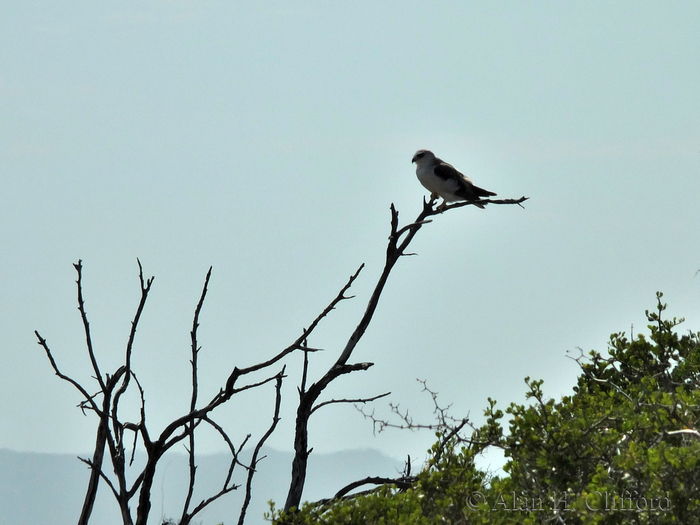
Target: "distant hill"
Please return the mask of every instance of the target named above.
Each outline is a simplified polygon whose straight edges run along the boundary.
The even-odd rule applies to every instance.
[[[74,525],[79,515],[89,473],[88,468],[73,455],[24,452],[0,449],[0,525]],[[303,499],[314,500],[331,496],[334,492],[346,484],[369,475],[384,476],[396,476],[403,466],[401,462],[370,449],[345,451],[331,454],[312,453],[309,460],[309,472]],[[246,523],[258,525],[264,522],[262,515],[268,508],[267,500],[274,499],[278,507],[283,506],[290,479],[292,453],[263,448],[261,453],[268,456],[259,465],[259,471],[254,478],[252,498]],[[183,454],[171,453],[164,458],[156,474],[149,525],[161,525],[163,518],[175,518],[180,515],[187,484],[187,457]],[[195,502],[215,491],[225,478],[229,461],[225,454],[200,456],[197,469],[198,488],[195,492]],[[196,517],[194,521],[203,525],[234,524],[237,519],[244,492],[240,489],[216,502]],[[101,484],[91,523],[98,525],[120,525],[121,521],[112,495],[106,485]],[[241,484],[244,472],[242,468],[234,479]]]

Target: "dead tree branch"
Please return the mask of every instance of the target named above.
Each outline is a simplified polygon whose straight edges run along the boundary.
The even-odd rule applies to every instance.
[[[84,328],[88,353],[96,378],[102,390],[105,391],[105,385],[96,358],[93,347],[90,327],[84,305],[84,301],[82,291],[82,262],[80,259],[77,264],[74,264],[78,277],[76,282],[78,295],[78,306]]]
[[[191,340],[191,346],[192,390],[190,406],[190,412],[193,412],[196,408],[198,393],[198,363],[197,359],[200,348],[197,339],[197,332],[199,325],[199,318],[207,292],[209,283],[211,276],[212,267],[210,266],[206,276],[200,299],[195,309],[192,327],[190,332]],[[188,456],[189,478],[188,489],[184,504],[180,522],[183,525],[189,521],[188,512],[193,494],[194,490],[196,474],[195,449],[195,435],[194,422],[189,422],[187,426],[189,430],[189,439]]]
[[[248,506],[251,498],[252,480],[255,473],[259,461],[258,457],[261,447],[274,431],[280,419],[279,414],[281,403],[281,394],[282,380],[284,376],[285,367],[276,377],[276,397],[274,413],[271,425],[257,444],[252,455],[251,462],[246,482],[246,489],[244,502],[239,517],[238,525],[242,525],[244,521]]]
[[[367,370],[373,363],[365,363],[357,365],[347,365],[348,360],[370,324],[391,271],[400,257],[407,255],[406,250],[421,227],[431,222],[428,218],[442,213],[448,210],[468,205],[476,205],[483,208],[486,204],[516,204],[521,206],[528,197],[517,199],[468,201],[454,204],[443,208],[435,206],[435,199],[423,202],[423,209],[414,221],[403,227],[399,227],[399,214],[394,205],[390,205],[391,215],[390,234],[386,250],[385,264],[367,304],[366,309],[358,324],[346,343],[336,362],[319,380],[308,387],[299,390],[300,398],[298,407],[294,442],[295,454],[292,465],[292,478],[284,508],[285,513],[299,508],[306,476],[307,463],[310,452],[308,445],[308,422],[318,398],[324,389],[339,376],[356,370]],[[357,273],[349,282],[341,294],[352,284]],[[304,387],[307,379],[304,373]]]
[[[233,386],[238,379],[242,376],[271,366],[295,350],[302,349],[306,346],[304,343],[322,320],[343,300],[351,299],[354,296],[346,296],[345,293],[352,285],[357,278],[364,267],[364,264],[362,264],[336,296],[314,320],[309,327],[303,330],[301,335],[290,345],[269,360],[241,369],[235,368],[227,380],[225,391],[220,392],[220,395],[226,395],[226,393],[233,390]]]
[[[373,492],[378,489],[376,488],[347,496],[348,493],[362,486],[370,484],[378,486],[384,486],[388,485],[395,486],[399,489],[404,490],[409,489],[418,478],[415,476],[404,476],[397,478],[376,477],[370,476],[360,480],[350,483],[338,491],[332,498],[324,499],[314,502],[314,506],[323,506],[336,501],[349,498],[353,498],[359,495]]]
[[[322,407],[332,404],[345,403],[360,403],[364,404],[387,396],[391,394],[391,392],[385,392],[387,393],[380,394],[373,397],[368,398],[346,399],[332,399],[318,404],[313,407],[311,411],[311,414]]]

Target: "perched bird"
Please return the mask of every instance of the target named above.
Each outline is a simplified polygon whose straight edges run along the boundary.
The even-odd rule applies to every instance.
[[[496,196],[496,193],[485,190],[474,185],[470,178],[460,172],[451,165],[438,158],[430,150],[420,149],[414,155],[411,162],[416,163],[416,176],[423,186],[431,192],[431,198],[441,197],[444,202],[438,207],[444,209],[448,202],[463,201],[477,201],[482,197]],[[484,205],[474,204],[483,209]]]

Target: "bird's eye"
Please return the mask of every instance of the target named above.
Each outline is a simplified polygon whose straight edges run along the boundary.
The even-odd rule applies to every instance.
[[[417,158],[422,158],[424,155],[424,153],[419,153],[417,156],[416,154]]]

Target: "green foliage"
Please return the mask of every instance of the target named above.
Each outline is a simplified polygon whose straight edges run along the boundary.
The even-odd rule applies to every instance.
[[[454,438],[445,441],[442,433],[429,452],[429,461],[409,490],[400,491],[387,485],[371,493],[323,505],[305,504],[299,512],[287,517],[273,510],[270,517],[291,523],[368,524],[543,524],[548,523],[583,524],[700,524],[700,434],[695,430],[700,414],[700,333],[679,334],[676,329],[683,319],[664,320],[662,314],[666,307],[657,293],[657,310],[647,313],[649,333],[628,339],[623,332],[611,335],[607,357],[593,351],[577,359],[582,371],[572,394],[557,401],[544,396],[543,382],[526,378],[528,405],[511,404],[507,409],[509,432],[504,432],[500,422],[504,416],[491,398],[485,413],[488,422],[472,434],[470,442]],[[490,479],[474,466],[474,457],[487,446],[502,446],[508,461],[504,469],[506,477]]]

